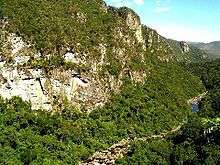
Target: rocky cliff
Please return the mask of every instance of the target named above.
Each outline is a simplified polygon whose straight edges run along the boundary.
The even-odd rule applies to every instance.
[[[0,7],[0,94],[0,146],[0,164],[61,164],[98,163],[102,164],[106,162],[110,164],[116,162],[118,158],[124,154],[129,154],[133,145],[129,148],[134,139],[147,140],[155,137],[164,138],[167,133],[175,131],[190,115],[191,107],[187,104],[187,100],[204,92],[204,88],[198,77],[194,76],[178,62],[192,62],[201,59],[191,47],[177,41],[171,41],[161,36],[154,30],[142,24],[137,14],[130,9],[124,7],[119,9],[108,6],[101,0],[0,0]],[[131,139],[131,141],[123,141],[123,139]]]
[[[177,41],[170,39],[168,39],[169,44],[175,55],[175,59],[180,62],[195,63],[201,62],[207,59],[208,55],[206,52],[199,49],[194,46],[191,45],[186,42],[182,41]]]
[[[205,43],[193,42],[189,42],[189,44],[193,46],[198,48],[199,49],[208,53],[208,57],[211,59],[215,59],[220,57],[220,41],[213,41],[215,42]]]
[[[139,17],[130,9],[124,7],[119,9],[108,6],[100,0],[86,1],[71,1],[66,4],[61,1],[42,2],[24,3],[3,0],[2,9],[3,16],[1,20],[1,27],[0,77],[1,79],[0,94],[5,98],[10,98],[13,96],[19,96],[23,99],[32,102],[32,109],[46,109],[50,111],[58,111],[63,108],[64,103],[70,104],[80,110],[89,111],[97,107],[102,106],[110,99],[113,93],[119,93],[125,78],[129,77],[134,84],[139,83],[144,83],[145,79],[150,73],[150,68],[145,65],[145,61],[148,54],[154,54],[159,60],[168,62],[177,60],[176,54],[182,54],[190,52],[188,45],[184,42],[179,43],[178,47],[182,50],[180,53],[176,51],[174,46],[165,38],[161,36],[154,30],[146,26],[141,24]],[[55,13],[49,13],[48,10],[53,10]]]

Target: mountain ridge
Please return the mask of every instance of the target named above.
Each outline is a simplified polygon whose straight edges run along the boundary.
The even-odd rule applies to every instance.
[[[54,2],[33,2],[27,5],[18,3],[14,0],[12,1],[4,2],[3,11],[8,18],[1,23],[3,35],[2,58],[5,62],[4,66],[11,65],[11,61],[13,62],[12,66],[21,68],[14,73],[14,77],[22,77],[29,78],[28,87],[16,92],[12,90],[12,94],[8,94],[7,86],[19,87],[12,82],[10,85],[5,84],[2,95],[8,97],[19,92],[23,98],[31,100],[36,109],[42,107],[47,108],[51,110],[59,106],[52,103],[58,103],[62,108],[62,103],[65,99],[80,109],[86,108],[91,110],[106,103],[114,92],[119,92],[123,83],[122,79],[128,75],[134,83],[143,83],[148,74],[150,69],[145,69],[145,57],[146,53],[154,54],[160,61],[200,62],[204,57],[193,53],[194,49],[190,48],[187,43],[174,41],[172,43],[168,40],[160,35],[154,30],[146,26],[141,24],[139,16],[132,10],[126,7],[118,8],[107,6],[103,1],[97,0],[89,2],[84,1]],[[40,95],[27,96],[22,94],[33,90]],[[8,72],[9,68],[2,68],[6,74],[2,76],[10,82]],[[14,11],[13,5],[17,5],[24,11],[18,10]],[[51,8],[58,13],[47,12]],[[28,10],[35,4],[33,11]],[[23,11],[30,14],[25,15]],[[103,75],[106,79],[101,79]],[[50,21],[47,20],[50,16]]]
[[[190,42],[188,43],[200,49],[201,50],[205,51],[209,54],[209,58],[214,59],[215,59],[220,57],[220,41],[215,41],[207,43],[199,42]]]
[[[152,135],[157,135],[173,128],[181,123],[191,115],[191,107],[187,104],[187,100],[205,91],[204,87],[200,79],[182,66],[184,62],[188,63],[201,61],[203,57],[195,58],[189,45],[184,42],[175,42],[171,44],[154,30],[140,23],[139,16],[130,9],[126,8],[117,9],[106,6],[102,0],[21,0],[1,0],[0,6],[3,16],[0,26],[1,30],[0,91],[0,127],[1,131],[0,164],[78,164],[89,158],[97,151],[104,150],[123,139],[138,137],[148,137]]]

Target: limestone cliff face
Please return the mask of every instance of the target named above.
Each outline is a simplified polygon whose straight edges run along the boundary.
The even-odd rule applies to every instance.
[[[162,61],[166,61],[168,62],[172,60],[174,60],[174,54],[175,54],[172,49],[170,45],[167,41],[167,39],[163,37],[159,34],[158,34],[156,30],[150,28],[144,25],[142,25],[142,28],[143,34],[145,38],[147,50],[151,52],[152,53],[156,54],[158,58]]]
[[[61,66],[48,68],[44,66],[38,66],[38,63],[42,61],[51,61],[51,55],[49,54],[43,57],[42,53],[36,49],[33,45],[26,42],[16,34],[8,32],[5,27],[9,23],[2,21],[1,25],[2,39],[2,46],[0,68],[0,76],[1,80],[0,91],[0,95],[5,98],[10,98],[14,96],[20,96],[23,100],[30,101],[33,109],[45,109],[49,111],[59,111],[64,106],[63,103],[67,102],[77,108],[77,109],[89,111],[97,107],[102,106],[106,103],[111,96],[112,92],[115,93],[120,92],[120,89],[123,84],[123,78],[129,76],[134,83],[144,83],[144,79],[146,76],[146,71],[142,70],[135,70],[129,67],[132,59],[133,58],[140,58],[143,63],[144,60],[143,53],[145,46],[141,31],[141,24],[129,12],[124,27],[119,26],[115,28],[114,40],[121,40],[121,44],[111,47],[111,53],[114,57],[114,61],[109,56],[108,52],[109,43],[100,42],[95,48],[99,54],[94,57],[91,52],[83,52],[77,51],[73,48],[64,48],[62,55],[60,58],[64,66],[71,66],[68,68]],[[109,72],[108,67],[112,70],[112,65],[116,65],[115,61],[118,61],[116,68],[117,73],[113,73]],[[136,51],[139,48],[135,45],[138,43],[142,44],[142,50]],[[134,51],[133,56],[127,53],[128,46],[130,50]],[[135,31],[134,33],[128,33],[129,28]]]
[[[158,58],[163,61],[175,60],[174,52],[168,41],[154,30],[141,24],[140,19],[131,9],[125,8],[115,8],[106,6],[106,4],[100,1],[97,6],[97,11],[106,16],[106,19],[117,17],[116,21],[109,25],[105,25],[110,31],[99,35],[103,31],[98,31],[100,27],[95,30],[93,28],[89,29],[88,26],[93,26],[89,21],[94,18],[84,11],[74,8],[74,3],[69,7],[70,20],[76,22],[78,26],[82,26],[85,31],[83,29],[74,35],[74,38],[69,39],[67,35],[62,45],[56,46],[51,45],[52,42],[48,42],[47,49],[40,49],[36,47],[34,37],[27,38],[25,34],[17,33],[18,29],[8,31],[11,23],[9,18],[1,19],[0,27],[1,31],[0,46],[1,44],[0,55],[0,95],[5,98],[10,98],[14,96],[19,96],[23,99],[32,103],[32,109],[45,109],[49,111],[61,111],[64,107],[64,103],[71,105],[80,110],[89,112],[95,108],[102,106],[108,101],[113,93],[119,93],[124,82],[123,79],[127,77],[135,84],[140,83],[144,83],[145,79],[150,73],[144,64],[148,53],[153,53]],[[84,35],[89,33],[96,34],[92,39]],[[91,5],[86,2],[79,2],[85,5]],[[93,45],[91,46],[85,45],[85,43]]]
[[[5,40],[3,46],[2,59],[0,63],[0,75],[1,79],[0,94],[5,98],[10,98],[13,96],[19,96],[23,99],[32,103],[32,109],[39,109],[53,110],[60,109],[66,99],[67,101],[79,109],[85,108],[89,110],[105,103],[110,96],[110,92],[119,90],[119,89],[122,84],[121,79],[123,72],[116,78],[108,73],[103,73],[104,75],[101,79],[99,74],[102,70],[101,68],[106,64],[105,59],[105,48],[100,45],[101,59],[90,61],[83,56],[77,53],[67,52],[63,55],[62,59],[67,63],[74,64],[82,64],[89,65],[89,70],[81,72],[79,70],[69,69],[65,69],[61,67],[51,69],[48,71],[44,68],[35,68],[28,64],[32,62],[31,61],[40,59],[40,53],[35,51],[19,37],[14,34],[12,34],[5,32]],[[25,53],[30,53],[29,55]]]
[[[189,46],[186,42],[182,41],[181,40],[180,45],[182,49],[183,53],[188,53],[190,50]]]
[[[135,35],[135,36],[137,40],[142,46],[144,50],[146,50],[145,41],[142,30],[142,26],[139,16],[137,15],[129,9],[124,7],[125,8],[120,8],[118,11],[119,15],[126,20],[126,24],[130,29],[134,31]]]

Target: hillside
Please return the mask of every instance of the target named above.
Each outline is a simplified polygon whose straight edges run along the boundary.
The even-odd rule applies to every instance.
[[[2,51],[1,56],[3,65],[3,69],[2,77],[8,81],[2,86],[1,93],[4,97],[8,98],[12,95],[19,95],[24,99],[32,102],[33,109],[37,109],[41,108],[49,110],[57,110],[62,109],[64,100],[81,109],[86,111],[90,111],[96,107],[104,105],[110,98],[112,93],[118,93],[123,85],[123,80],[127,75],[136,83],[144,83],[144,80],[153,69],[146,65],[146,58],[147,54],[151,53],[162,62],[177,61],[178,59],[189,62],[195,60],[193,56],[193,48],[180,52],[181,47],[181,43],[169,44],[167,40],[159,35],[156,31],[141,24],[139,18],[131,9],[125,8],[118,9],[111,7],[107,7],[104,2],[99,0],[87,2],[88,1],[53,1],[33,1],[27,4],[27,1],[19,2],[15,0],[10,1],[3,1],[3,12],[8,20],[3,19],[1,24],[2,30]],[[19,83],[10,80],[10,70],[14,70],[12,79],[20,79]],[[12,88],[9,93],[7,88]],[[33,94],[28,94],[32,91]]]
[[[220,59],[212,61],[207,62],[190,64],[190,66],[188,69],[193,71],[193,73],[199,76],[205,85],[208,92],[205,98],[203,98],[199,104],[199,112],[192,115],[188,118],[187,122],[182,125],[179,132],[175,135],[167,136],[169,137],[164,136],[163,139],[159,138],[149,139],[145,140],[139,139],[134,140],[130,147],[131,150],[126,154],[124,158],[117,160],[116,164],[122,164],[126,165],[131,164],[136,164],[137,161],[140,164],[154,164],[155,162],[159,163],[168,164],[211,164],[215,165],[219,164],[220,160],[220,143],[219,139],[220,133],[220,66]]]
[[[201,50],[202,50],[208,53],[209,54],[209,58],[214,59],[219,58],[220,56],[220,41],[214,41],[216,42],[204,43],[195,43],[197,42],[193,43],[194,42],[190,43],[190,44],[200,49]]]
[[[171,47],[176,55],[177,61],[181,62],[194,63],[199,63],[207,59],[208,55],[205,51],[199,49],[194,46],[189,44],[185,42],[184,41],[180,42],[174,40],[168,39],[168,41],[171,46]]]
[[[197,58],[190,58],[192,49],[185,42],[170,44],[168,40],[160,35],[154,30],[142,25],[138,15],[128,8],[115,8],[107,6],[102,0],[39,0],[2,0],[0,4],[1,18],[0,26],[1,30],[0,46],[0,93],[1,97],[0,102],[0,164],[77,164],[85,160],[94,153],[108,148],[123,139],[130,138],[145,137],[167,131],[182,124],[192,112],[186,101],[202,93],[206,90],[201,81],[180,65],[178,61],[194,62]]]

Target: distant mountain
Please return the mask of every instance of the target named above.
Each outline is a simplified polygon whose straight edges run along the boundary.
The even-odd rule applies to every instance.
[[[198,63],[203,61],[207,59],[208,55],[208,53],[184,41],[179,41],[171,39],[168,39],[160,35],[157,31],[146,26],[143,26],[142,29],[145,40],[147,50],[151,52],[156,53],[159,59],[163,61],[173,61],[191,63]]]
[[[220,58],[220,41],[213,41],[215,42],[205,43],[195,42],[191,42],[190,44],[200,49],[205,51],[209,54],[210,58]]]
[[[202,61],[206,59],[207,59],[208,55],[205,51],[200,49],[193,45],[183,41],[180,42],[175,40],[169,39],[167,39],[168,42],[171,48],[175,54],[177,61],[182,62],[195,62],[197,63]]]

